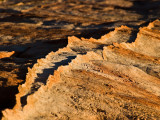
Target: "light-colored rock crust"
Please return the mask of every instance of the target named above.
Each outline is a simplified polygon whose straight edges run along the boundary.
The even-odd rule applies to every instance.
[[[29,68],[25,83],[19,86],[19,92],[16,96],[17,102],[13,109],[7,109],[3,111],[3,120],[57,120],[95,120],[118,119],[122,119],[126,120],[133,119],[146,119],[151,120],[156,119],[160,119],[160,45],[160,23],[157,19],[147,27],[140,28],[140,30],[135,41],[131,43],[125,43],[130,41],[132,30],[125,26],[118,28],[97,40],[92,38],[90,39],[81,39],[74,37],[69,37],[67,47],[60,49],[56,52],[51,52],[43,59],[39,59],[32,69]]]

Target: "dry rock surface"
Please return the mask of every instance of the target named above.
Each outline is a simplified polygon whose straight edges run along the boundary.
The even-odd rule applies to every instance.
[[[132,35],[132,29],[125,26],[120,27],[98,39],[80,39],[76,37],[69,37],[67,46],[55,52],[49,53],[45,58],[39,59],[35,65],[31,69],[29,68],[26,78],[26,82],[19,86],[19,92],[16,96],[16,106],[12,109],[7,109],[2,112],[4,116],[2,120],[13,120],[17,119],[22,120],[53,120],[51,119],[78,120],[82,119],[93,120],[118,119],[160,119],[160,47],[160,21],[156,20],[148,25],[147,27],[140,28],[135,42],[127,43]],[[121,39],[123,34],[125,34],[125,39]],[[112,41],[113,45],[110,45]]]
[[[46,0],[42,1],[36,0],[1,0],[0,3],[0,90],[0,111],[2,111],[2,120],[111,120],[126,120],[135,119],[160,120],[160,23],[159,19],[160,11],[160,0],[67,0]]]

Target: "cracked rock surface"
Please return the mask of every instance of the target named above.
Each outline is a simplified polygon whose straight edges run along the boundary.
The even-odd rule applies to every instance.
[[[160,1],[158,0],[103,0],[50,0],[41,1],[35,0],[2,0],[0,3],[0,90],[0,111],[2,111],[2,120],[77,120],[84,120],[133,119],[160,119],[160,42],[160,23],[159,19],[160,11]]]

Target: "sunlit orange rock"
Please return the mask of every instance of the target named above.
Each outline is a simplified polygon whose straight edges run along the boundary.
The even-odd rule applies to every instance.
[[[9,57],[13,55],[15,52],[14,51],[10,52],[3,51],[1,52],[0,53],[0,59],[3,58]]]
[[[69,37],[68,46],[55,52],[51,52],[45,58],[39,59],[33,67],[28,69],[28,72],[25,83],[19,86],[19,92],[16,96],[17,102],[13,109],[7,109],[3,111],[3,120],[22,120],[20,119],[29,120],[33,120],[37,119],[40,120],[61,119],[66,120],[71,119],[81,120],[79,119],[88,120],[120,119],[160,119],[160,61],[159,50],[160,38],[159,39],[160,30],[159,32],[160,25],[158,20],[151,23],[146,27],[140,28],[140,30],[135,41],[128,43],[131,37],[123,37],[126,36],[130,36],[130,28],[124,26],[115,29],[115,31],[111,32],[99,39],[80,39],[76,37]],[[119,29],[121,32],[121,28],[123,33],[119,34]]]

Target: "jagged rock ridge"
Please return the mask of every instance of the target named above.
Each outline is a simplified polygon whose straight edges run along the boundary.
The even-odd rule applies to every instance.
[[[19,92],[16,96],[17,103],[13,109],[7,109],[3,111],[3,120],[36,120],[44,119],[48,120],[55,119],[73,120],[82,119],[98,120],[109,119],[160,119],[160,79],[160,25],[160,21],[156,20],[148,25],[147,27],[140,28],[139,32],[135,41],[132,42],[135,37],[134,30],[125,26],[118,28],[97,40],[92,38],[90,39],[81,39],[74,37],[69,37],[67,47],[60,49],[56,52],[52,52],[47,55],[46,58],[38,60],[32,69],[29,68],[25,83],[19,86]]]

